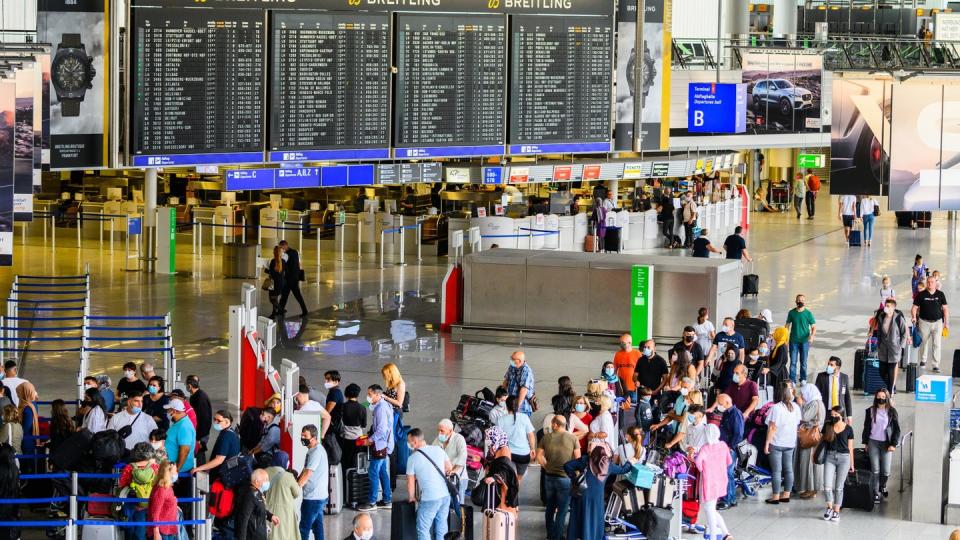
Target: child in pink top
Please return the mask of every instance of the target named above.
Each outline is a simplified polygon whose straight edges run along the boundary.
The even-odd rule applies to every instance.
[[[720,432],[717,426],[710,424],[706,426],[706,443],[694,456],[694,462],[699,472],[699,486],[701,505],[705,512],[707,521],[707,527],[705,537],[712,540],[732,540],[724,521],[716,508],[717,500],[727,496],[727,470],[731,463],[730,451],[727,445],[720,440]]]

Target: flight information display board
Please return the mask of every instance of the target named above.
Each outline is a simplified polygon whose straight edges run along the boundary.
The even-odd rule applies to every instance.
[[[502,155],[505,142],[506,20],[503,15],[429,15],[399,14],[396,20],[398,71],[395,122],[395,157],[401,158],[485,155]]]
[[[389,124],[390,80],[389,15],[346,12],[299,12],[282,11],[273,13],[271,28],[271,60],[269,161],[292,161],[334,159],[378,159],[390,157]]]
[[[177,8],[133,9],[131,134],[132,160],[134,166],[183,165],[218,163],[247,163],[263,161],[263,119],[265,15],[262,10],[204,10]]]
[[[510,154],[529,154],[545,152],[610,152],[612,80],[612,19],[608,17],[570,16],[539,16],[517,15],[512,19],[512,30],[510,148]]]

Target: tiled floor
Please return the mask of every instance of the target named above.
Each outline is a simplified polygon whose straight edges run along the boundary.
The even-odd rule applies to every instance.
[[[312,313],[306,322],[291,318],[274,359],[285,357],[299,362],[307,378],[316,383],[325,369],[339,368],[345,380],[365,386],[379,381],[379,367],[386,361],[398,362],[414,398],[408,421],[429,431],[456,404],[459,394],[498,384],[513,346],[478,343],[453,344],[434,330],[439,317],[437,287],[446,267],[446,260],[409,261],[408,266],[379,269],[371,257],[339,263],[327,252],[317,284],[314,251],[308,247],[304,255],[311,283],[303,289]],[[865,325],[871,309],[877,305],[879,276],[888,273],[902,295],[909,289],[909,270],[915,253],[925,254],[929,266],[944,271],[947,298],[957,297],[960,272],[956,223],[939,217],[930,231],[896,230],[892,212],[879,217],[874,247],[849,248],[843,242],[835,207],[823,198],[817,220],[797,219],[791,214],[753,214],[748,244],[757,261],[754,269],[761,277],[760,296],[743,302],[753,312],[770,307],[776,320],[783,320],[795,294],[803,291],[818,321],[818,339],[813,348],[811,371],[821,370],[827,356],[835,354],[849,360],[865,336]],[[240,280],[219,277],[220,260],[206,249],[202,257],[189,254],[189,237],[183,236],[177,267],[184,274],[170,277],[123,271],[123,250],[101,252],[95,241],[87,240],[79,252],[69,230],[58,237],[56,250],[32,236],[24,247],[17,233],[15,272],[26,274],[74,274],[90,262],[93,281],[93,313],[111,315],[172,313],[174,337],[182,373],[197,373],[214,399],[225,399],[224,367],[226,360],[227,306],[239,302]],[[946,538],[952,528],[901,521],[899,495],[895,493],[874,513],[845,512],[839,524],[819,520],[821,501],[798,501],[772,509],[758,500],[749,500],[723,514],[737,539],[909,538],[913,540]],[[552,394],[555,378],[565,374],[580,382],[596,376],[601,362],[613,356],[610,350],[527,348],[541,391]],[[27,354],[25,376],[36,383],[43,399],[75,394],[76,353]],[[543,538],[542,511],[536,496],[536,482],[526,482],[521,496],[521,538]],[[91,357],[92,370],[118,375],[120,365],[135,355],[98,355]],[[352,512],[325,519],[327,538],[343,538],[348,532]],[[381,351],[378,340],[405,341],[413,335],[430,338],[406,351],[404,346]],[[896,397],[903,424],[912,426],[913,406],[910,396]],[[389,515],[382,511],[374,514],[378,538],[388,538]],[[12,271],[0,272],[0,290],[7,290]],[[557,293],[576,297],[576,284],[569,284]],[[867,407],[867,400],[858,397],[856,409]],[[895,488],[900,480],[896,470],[891,482]],[[947,351],[952,351],[956,338],[951,338]]]

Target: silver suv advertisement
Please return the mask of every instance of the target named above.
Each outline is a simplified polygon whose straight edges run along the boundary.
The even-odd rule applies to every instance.
[[[776,132],[818,132],[822,131],[821,113],[822,57],[815,54],[799,54],[795,51],[787,52],[747,51],[742,56],[742,81],[748,84],[748,100],[747,130],[755,132],[769,131]]]

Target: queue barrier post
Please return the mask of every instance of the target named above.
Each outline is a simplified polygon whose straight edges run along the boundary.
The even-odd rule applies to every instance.
[[[82,236],[81,232],[83,219],[82,216],[82,210],[77,212],[76,224],[77,234],[77,245],[78,249],[82,249]]]
[[[320,229],[318,228],[316,232],[316,260],[317,269],[316,271],[317,281],[318,285],[320,283],[321,263],[321,240]],[[341,243],[342,241],[342,234],[341,236]]]
[[[384,249],[385,235],[386,229],[381,230],[380,241],[380,268],[383,269],[384,267]]]
[[[345,230],[343,229],[345,222],[337,224],[341,229],[340,234],[339,261],[344,261],[345,234]]]
[[[422,237],[421,235],[422,227],[421,222],[418,221],[416,225],[416,234],[417,256],[417,261],[420,262],[422,261],[422,250],[421,252],[422,240],[421,242]]]
[[[241,225],[242,229],[241,233],[242,243],[246,245],[247,233],[247,229],[245,215],[241,215]]]
[[[49,219],[51,224],[51,249],[55,251],[56,243],[55,239],[56,235],[56,230],[55,215],[51,215]]]
[[[401,225],[399,232],[400,237],[399,248],[400,252],[399,257],[399,266],[405,266],[405,227]]]
[[[197,229],[196,233],[197,243],[198,246],[196,252],[202,259],[202,227],[203,223],[197,220]]]
[[[362,258],[362,222],[358,216],[356,227],[357,227],[357,259],[359,263]]]

